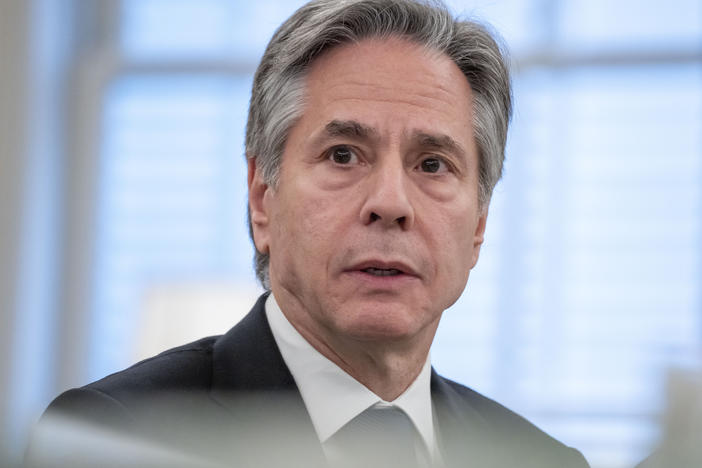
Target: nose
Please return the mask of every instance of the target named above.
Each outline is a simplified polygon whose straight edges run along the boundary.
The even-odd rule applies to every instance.
[[[387,228],[397,226],[404,230],[410,229],[414,222],[415,215],[408,191],[409,179],[401,160],[397,158],[377,165],[365,181],[365,199],[360,214],[362,223],[366,225],[376,224]]]

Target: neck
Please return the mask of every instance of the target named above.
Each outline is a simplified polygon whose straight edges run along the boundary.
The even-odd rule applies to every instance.
[[[374,347],[365,342],[349,349],[328,348],[324,351],[324,344],[313,346],[324,355],[365,386],[385,401],[392,401],[399,397],[415,380],[421,371],[427,359],[429,348],[403,350],[399,349],[391,349],[387,346]]]
[[[417,333],[407,337],[368,337],[346,336],[317,324],[306,312],[301,302],[292,299],[284,291],[281,296],[275,295],[282,312],[293,326],[315,349],[385,401],[393,401],[405,391],[417,377],[425,364],[434,335],[438,326],[438,319]]]

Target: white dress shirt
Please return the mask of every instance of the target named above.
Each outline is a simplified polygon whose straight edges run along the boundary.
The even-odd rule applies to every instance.
[[[265,308],[268,321],[277,345],[297,385],[318,437],[322,444],[347,423],[373,405],[394,405],[406,413],[419,433],[426,449],[434,463],[439,461],[434,425],[430,388],[431,367],[429,356],[414,382],[397,398],[391,402],[385,401],[320,353],[306,341],[287,319],[271,292],[266,302]]]

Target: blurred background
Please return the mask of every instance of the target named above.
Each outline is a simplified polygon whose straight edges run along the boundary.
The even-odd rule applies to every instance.
[[[29,430],[50,400],[64,389],[85,384],[171,346],[206,335],[223,333],[247,312],[261,288],[255,284],[245,218],[246,192],[243,138],[252,74],[273,30],[303,2],[292,1],[164,0],[0,0],[0,412],[0,454],[8,465],[20,458]],[[494,194],[482,257],[461,300],[445,313],[431,356],[437,371],[472,387],[526,416],[557,438],[582,450],[594,468],[628,468],[644,458],[662,436],[669,375],[699,368],[702,357],[702,3],[698,0],[456,0],[448,2],[453,11],[489,22],[505,37],[513,60],[515,108],[504,177]]]

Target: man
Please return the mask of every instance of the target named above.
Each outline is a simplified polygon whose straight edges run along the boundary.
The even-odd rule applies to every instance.
[[[469,389],[441,377],[431,369],[428,355],[442,312],[459,298],[477,261],[484,234],[490,196],[501,173],[511,102],[508,70],[498,45],[484,28],[472,22],[457,22],[439,5],[408,0],[318,0],[304,6],[282,25],[270,42],[254,79],[246,141],[250,224],[259,278],[267,291],[244,320],[225,335],[205,339],[166,352],[88,386],[66,392],[51,403],[45,421],[59,415],[81,423],[76,436],[50,449],[40,449],[52,438],[40,435],[31,452],[35,460],[69,462],[101,461],[180,464],[383,466],[587,467],[581,454],[560,444],[509,410]],[[84,426],[110,431],[85,444]],[[80,445],[99,447],[86,455]],[[129,452],[133,458],[114,457]]]

